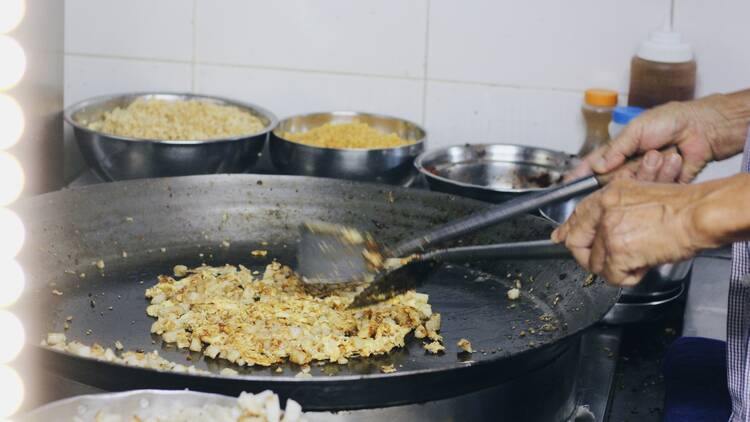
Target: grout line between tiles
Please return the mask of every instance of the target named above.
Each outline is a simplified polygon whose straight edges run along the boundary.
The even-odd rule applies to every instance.
[[[272,70],[303,73],[314,74],[320,74],[344,76],[369,77],[372,78],[388,79],[412,81],[421,81],[422,77],[400,76],[381,74],[377,74],[343,71],[288,67],[265,65],[246,65],[229,63],[205,61],[207,62],[199,62],[199,64],[224,67],[266,70]]]
[[[191,64],[190,60],[149,57],[143,56],[123,56],[107,54],[90,53],[71,51],[66,51],[65,56],[101,59],[112,59],[128,61],[153,62],[161,63],[180,64]]]
[[[194,65],[205,65],[230,68],[245,69],[270,70],[308,74],[316,74],[336,76],[348,76],[422,82],[426,84],[431,82],[457,84],[457,85],[480,86],[495,88],[504,88],[533,91],[540,91],[581,94],[586,88],[563,88],[557,87],[508,84],[467,80],[459,80],[439,78],[400,76],[328,70],[293,68],[262,65],[245,65],[219,62],[201,61],[196,60]],[[163,58],[142,57],[99,54],[70,51],[65,53],[66,56],[102,59],[112,59],[130,61],[182,64],[193,65],[192,60],[169,59]]]
[[[431,0],[426,0],[426,10],[425,41],[425,47],[423,69],[423,84],[421,111],[422,115],[421,118],[421,124],[423,128],[426,126],[427,102],[428,71],[429,47],[430,23],[430,8]]]
[[[580,89],[576,88],[564,88],[544,86],[538,86],[514,84],[500,84],[496,83],[466,80],[459,80],[436,78],[426,78],[426,82],[431,82],[451,84],[475,86],[481,86],[491,88],[503,88],[532,91],[548,91],[566,93],[581,93],[585,91],[584,87]]]

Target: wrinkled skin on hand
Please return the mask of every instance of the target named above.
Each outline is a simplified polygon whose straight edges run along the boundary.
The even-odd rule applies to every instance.
[[[634,178],[641,181],[672,182],[689,183],[711,161],[724,159],[741,151],[747,127],[746,119],[733,117],[747,112],[736,112],[735,108],[742,108],[737,97],[721,95],[716,95],[685,103],[673,102],[647,111],[632,121],[615,140],[587,155],[580,165],[566,176],[566,180],[572,180],[593,173],[604,174],[618,169],[630,157],[643,154],[644,156],[636,170],[624,169],[616,178]],[[664,153],[656,151],[668,146],[676,146],[676,152]],[[750,95],[744,92],[738,94],[742,99]]]
[[[656,184],[623,179],[612,182],[580,203],[571,217],[552,234],[552,241],[563,243],[570,249],[578,263],[590,271],[601,275],[610,283],[621,286],[631,286],[638,283],[650,267],[659,264],[687,259],[700,250],[713,245],[713,241],[697,231],[693,220],[696,208],[707,193],[705,185]]]
[[[640,281],[650,267],[691,257],[700,250],[750,238],[750,175],[741,175],[696,185],[686,185],[711,161],[727,158],[742,151],[750,123],[750,89],[729,94],[719,94],[684,103],[670,103],[647,111],[632,121],[617,138],[585,157],[581,164],[566,176],[567,181],[594,173],[611,175],[612,182],[580,203],[571,217],[553,233],[552,239],[567,246],[581,265],[591,271],[603,275],[610,283],[629,287]],[[636,166],[624,165],[627,160],[643,154]],[[669,152],[656,151],[670,146]]]

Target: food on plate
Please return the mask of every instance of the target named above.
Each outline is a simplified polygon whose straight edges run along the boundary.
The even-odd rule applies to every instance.
[[[170,361],[161,357],[156,350],[148,353],[140,351],[126,351],[122,352],[122,344],[117,340],[115,344],[116,352],[110,348],[106,348],[96,343],[90,346],[77,341],[72,341],[68,342],[65,334],[61,333],[49,333],[46,338],[41,344],[55,350],[68,353],[86,358],[91,358],[108,362],[163,371],[169,371],[181,373],[209,375],[210,372],[199,369],[191,365],[187,366]]]
[[[156,285],[146,290],[146,297],[152,300],[146,312],[157,319],[150,329],[168,343],[176,343],[177,347],[198,351],[211,358],[221,358],[239,365],[254,365],[269,366],[286,360],[302,365],[315,361],[344,362],[351,357],[381,355],[404,345],[406,334],[424,325],[425,335],[438,344],[442,339],[438,333],[440,322],[438,314],[433,313],[427,295],[410,291],[373,306],[357,309],[346,309],[359,290],[336,291],[324,297],[311,295],[293,271],[277,262],[267,265],[263,275],[255,275],[247,268],[228,265],[221,267],[203,266],[188,270],[187,275],[179,279],[161,275]]]
[[[464,352],[469,353],[473,353],[474,351],[470,342],[470,341],[464,338],[462,338],[457,342],[457,346]]]
[[[140,139],[159,140],[205,140],[250,135],[261,132],[265,126],[260,119],[247,111],[231,105],[223,105],[204,100],[194,100],[172,101],[138,98],[125,107],[119,107],[104,113],[100,119],[92,122],[79,122],[89,129],[109,134]]]
[[[187,406],[177,403],[171,409],[151,409],[147,407],[133,412],[116,411],[105,407],[97,412],[93,422],[190,422],[194,421],[213,422],[304,422],[304,416],[301,406],[295,401],[288,399],[283,410],[281,407],[279,397],[269,389],[257,394],[242,392],[236,400],[236,404],[229,406],[210,403],[199,406]],[[89,422],[79,417],[75,417],[73,422]]]
[[[351,123],[328,123],[305,132],[285,132],[282,136],[287,140],[312,146],[330,148],[361,149],[374,149],[398,147],[408,145],[415,142],[399,137],[396,133],[387,134],[364,123],[358,122]]]

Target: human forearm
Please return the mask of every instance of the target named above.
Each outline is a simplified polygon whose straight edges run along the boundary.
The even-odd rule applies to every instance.
[[[580,265],[593,272],[602,275],[611,283],[622,286],[633,286],[644,276],[648,268],[665,263],[677,262],[690,258],[700,251],[741,240],[750,240],[750,174],[741,174],[729,178],[696,184],[677,184],[649,183],[625,179],[614,180],[601,190],[590,195],[577,206],[572,216],[552,233],[552,240],[566,245]]]
[[[696,121],[702,121],[706,128],[706,135],[711,146],[714,160],[721,160],[732,156],[742,151],[750,124],[750,89],[728,94],[716,94],[686,104],[690,107]]]
[[[736,241],[750,240],[750,174],[740,174],[728,178],[710,182],[704,184],[705,193],[694,205],[692,213],[693,234],[702,248],[718,247]]]

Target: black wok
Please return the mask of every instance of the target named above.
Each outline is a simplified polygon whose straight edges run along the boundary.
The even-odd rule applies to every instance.
[[[166,345],[148,331],[153,320],[145,314],[144,288],[154,284],[157,274],[170,274],[174,265],[237,264],[261,268],[273,258],[293,266],[298,224],[307,218],[340,223],[370,231],[385,242],[393,242],[428,227],[485,207],[483,203],[437,193],[342,181],[300,177],[229,175],[142,180],[104,184],[47,194],[24,201],[19,208],[27,229],[27,245],[21,258],[27,274],[28,286],[20,307],[30,325],[27,336],[44,367],[66,377],[109,390],[144,388],[184,388],[230,394],[271,388],[283,397],[292,397],[309,410],[355,409],[421,402],[459,395],[511,380],[551,362],[571,346],[581,331],[598,321],[614,303],[619,291],[598,280],[583,288],[587,274],[571,260],[486,262],[442,266],[421,289],[430,296],[434,311],[442,313],[446,353],[438,356],[426,354],[419,340],[409,337],[406,347],[379,358],[351,359],[348,365],[313,365],[312,378],[294,378],[300,367],[286,363],[280,375],[271,368],[241,368]],[[216,372],[216,376],[186,375],[133,368],[72,356],[37,346],[48,332],[61,332],[67,315],[74,316],[67,339],[112,346],[118,339],[129,349],[158,350],[164,358]],[[525,215],[487,230],[470,241],[490,243],[548,238],[552,224],[539,218]],[[524,294],[519,301],[510,302],[505,294],[517,278],[522,281]],[[455,343],[461,338],[468,338],[477,352],[471,355],[459,354]],[[240,376],[218,376],[218,371],[226,366],[239,370]],[[550,315],[555,329],[545,332],[541,315]],[[269,249],[268,257],[260,259],[249,255],[253,249]],[[394,363],[398,372],[379,374],[380,365]],[[93,264],[101,258],[106,265],[101,270]],[[54,288],[64,295],[51,294]]]

